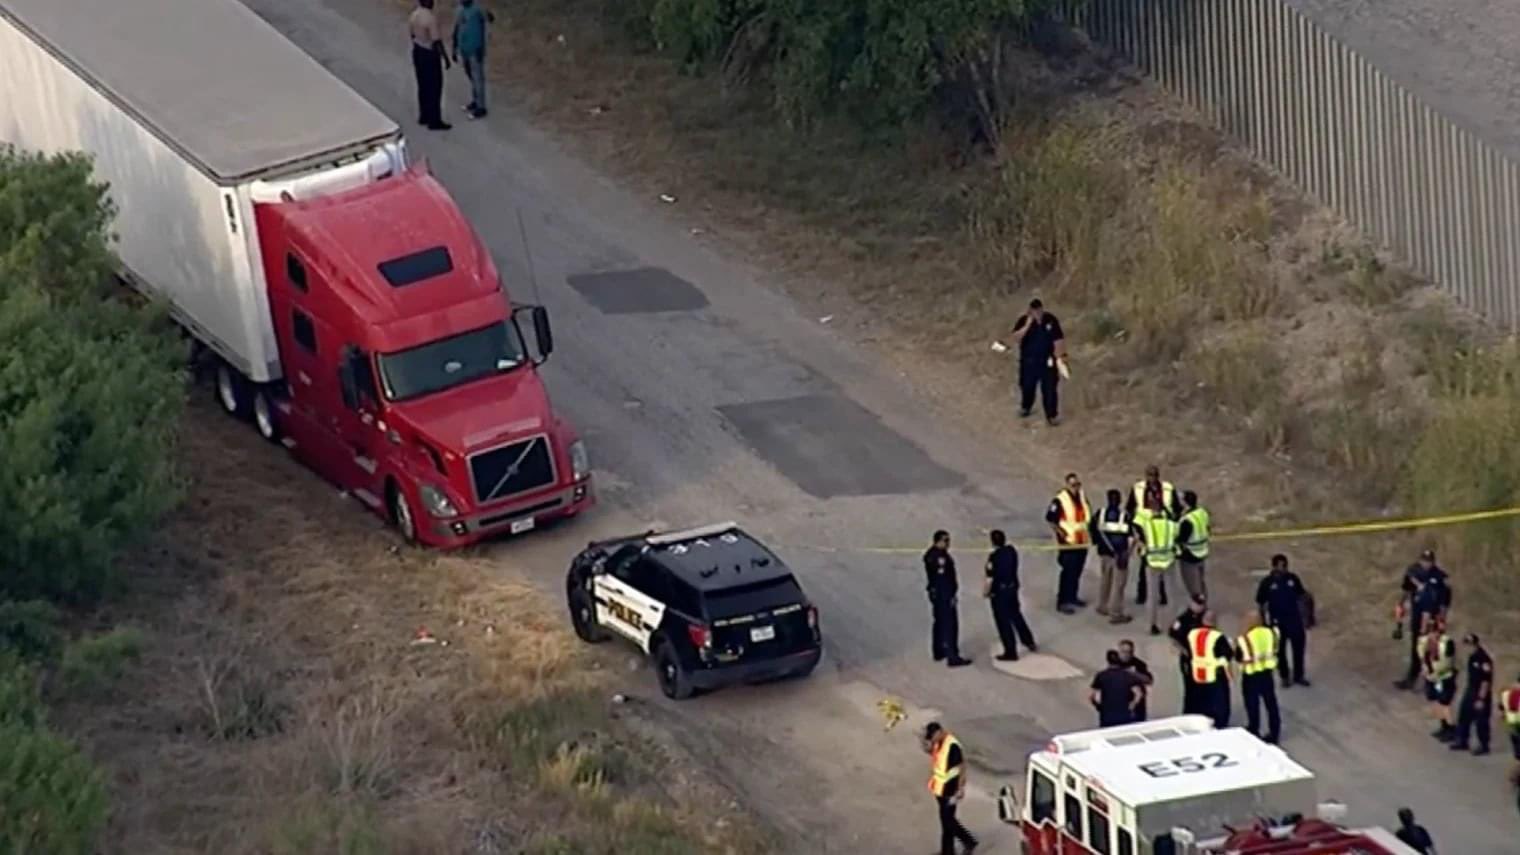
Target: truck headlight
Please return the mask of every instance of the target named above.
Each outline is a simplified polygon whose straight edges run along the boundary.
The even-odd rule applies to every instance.
[[[451,518],[457,516],[459,512],[447,495],[440,488],[427,484],[421,484],[419,488],[419,494],[425,509],[432,516],[436,518]]]
[[[590,472],[589,456],[583,440],[577,440],[569,446],[569,454],[571,463],[573,480],[578,482],[589,476]]]

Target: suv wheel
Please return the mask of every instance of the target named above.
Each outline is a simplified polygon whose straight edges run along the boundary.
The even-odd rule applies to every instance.
[[[584,587],[574,587],[567,596],[575,633],[583,641],[589,643],[601,643],[607,640],[608,636],[605,630],[600,627],[595,610],[593,598]]]
[[[661,642],[654,651],[654,660],[661,690],[666,697],[676,700],[682,700],[692,696],[693,688],[684,669],[670,644]]]

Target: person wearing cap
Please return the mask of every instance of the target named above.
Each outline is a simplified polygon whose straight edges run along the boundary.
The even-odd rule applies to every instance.
[[[1415,689],[1418,685],[1417,680],[1422,672],[1422,664],[1418,649],[1419,640],[1424,634],[1427,616],[1435,616],[1444,621],[1451,605],[1452,593],[1447,573],[1437,564],[1435,552],[1429,548],[1421,552],[1417,562],[1406,569],[1401,586],[1403,600],[1406,604],[1409,621],[1410,651],[1408,668],[1405,677],[1394,684],[1399,689]]]
[[[1012,336],[1019,347],[1020,418],[1027,417],[1032,413],[1037,389],[1040,393],[1047,422],[1053,426],[1060,424],[1058,387],[1062,369],[1067,359],[1064,332],[1057,317],[1044,309],[1042,301],[1035,299],[1030,302],[1028,310],[1020,316],[1013,327]]]
[[[1445,632],[1444,620],[1434,615],[1426,614],[1423,631],[1417,643],[1417,650],[1422,666],[1426,689],[1426,698],[1431,704],[1432,715],[1438,725],[1432,736],[1442,741],[1451,740],[1455,734],[1450,709],[1456,691],[1456,654],[1454,642]]]
[[[1079,596],[1081,578],[1088,555],[1092,514],[1091,507],[1082,488],[1081,480],[1075,472],[1065,475],[1064,487],[1053,499],[1047,509],[1045,517],[1055,537],[1057,548],[1057,560],[1060,570],[1057,591],[1057,608],[1060,613],[1070,615],[1087,604]]]
[[[1477,745],[1470,749],[1472,754],[1480,756],[1490,752],[1491,724],[1493,710],[1493,661],[1476,634],[1470,633],[1463,638],[1464,645],[1469,648],[1464,692],[1460,701],[1456,731],[1450,746],[1451,750],[1469,750],[1469,733],[1476,733]]]
[[[1153,464],[1146,467],[1144,479],[1135,483],[1126,502],[1125,509],[1138,528],[1150,514],[1163,513],[1174,522],[1181,519],[1183,512],[1174,484],[1161,479],[1159,467]],[[1148,597],[1148,584],[1147,573],[1138,573],[1136,605],[1145,605]],[[1168,603],[1164,582],[1158,586],[1158,604],[1164,606]]]
[[[927,787],[936,800],[941,834],[940,855],[955,855],[955,843],[958,839],[963,846],[963,853],[970,853],[977,847],[978,841],[955,817],[958,804],[965,794],[967,778],[964,753],[956,737],[937,722],[931,722],[926,725],[921,738],[923,748],[930,755],[931,773]]]
[[[971,660],[961,657],[958,645],[958,581],[955,563],[950,551],[950,534],[943,530],[938,530],[933,533],[932,544],[922,557],[926,578],[926,588],[931,607],[931,651],[935,661],[944,661],[953,668],[970,664]]]

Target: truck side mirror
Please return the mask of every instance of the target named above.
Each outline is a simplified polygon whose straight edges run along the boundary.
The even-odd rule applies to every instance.
[[[547,310],[542,306],[533,306],[532,311],[532,321],[540,358],[546,360],[553,350],[553,335]]]
[[[1000,788],[997,800],[998,817],[1003,823],[1016,824],[1020,822],[1020,815],[1017,791],[1013,786],[1005,785]]]

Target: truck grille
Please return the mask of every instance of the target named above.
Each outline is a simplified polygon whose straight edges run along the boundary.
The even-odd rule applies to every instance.
[[[502,499],[553,484],[555,480],[553,457],[547,436],[541,435],[475,454],[470,458],[469,463],[477,501],[482,504]]]

